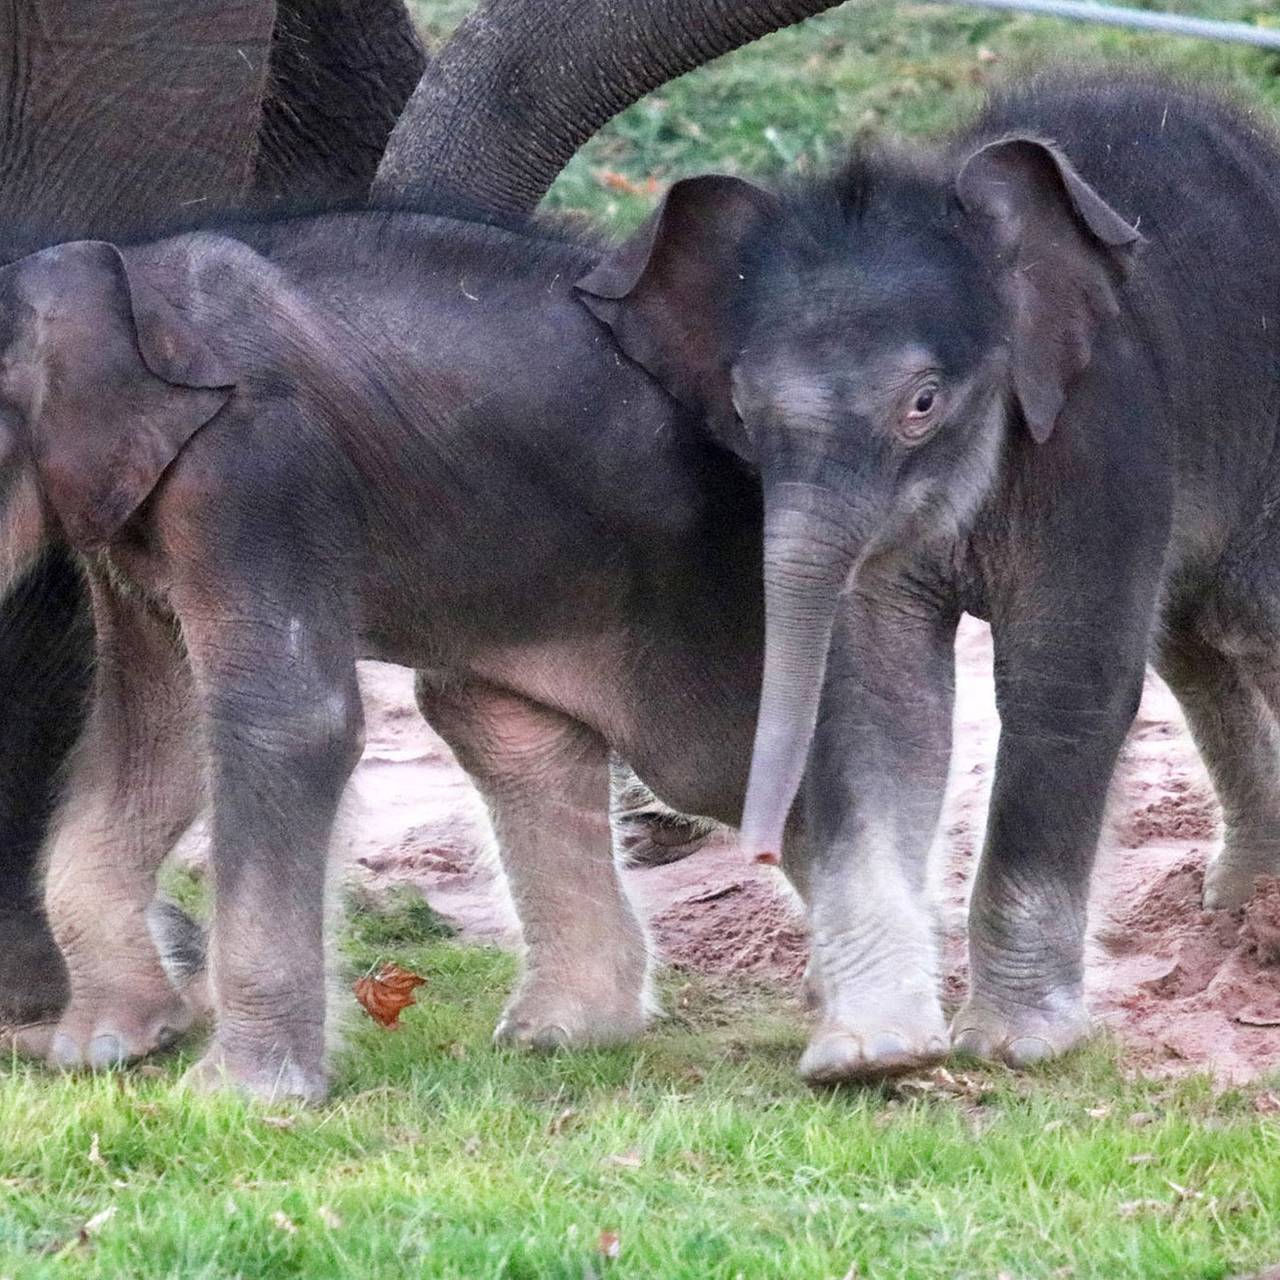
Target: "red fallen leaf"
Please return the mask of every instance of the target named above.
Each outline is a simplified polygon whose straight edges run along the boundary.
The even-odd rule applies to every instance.
[[[606,1230],[601,1232],[597,1244],[597,1252],[608,1260],[616,1259],[620,1256],[621,1246],[620,1236],[616,1231]]]
[[[657,194],[659,187],[658,179],[651,175],[642,182],[637,182],[619,172],[607,169],[601,169],[596,172],[597,181],[607,189],[621,192],[628,195],[652,197]]]
[[[366,974],[354,983],[354,993],[357,1000],[370,1016],[384,1028],[396,1029],[401,1011],[416,1002],[412,991],[425,983],[425,979],[393,963],[387,963],[375,974]]]

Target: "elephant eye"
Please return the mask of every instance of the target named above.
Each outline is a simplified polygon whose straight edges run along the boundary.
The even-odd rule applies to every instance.
[[[938,416],[938,410],[942,399],[940,390],[936,383],[930,382],[917,387],[911,395],[907,408],[900,426],[900,433],[909,444],[921,441],[932,431]]]
[[[933,407],[936,393],[933,388],[927,388],[918,392],[912,407],[911,415],[915,417],[921,417],[930,413]]]

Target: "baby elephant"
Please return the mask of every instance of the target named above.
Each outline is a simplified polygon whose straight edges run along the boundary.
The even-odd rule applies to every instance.
[[[734,776],[718,780],[704,745],[679,769],[705,789],[667,792],[729,818],[740,801],[758,677],[758,558],[748,550],[720,605],[683,567],[723,564],[723,548],[758,547],[757,513],[746,484],[718,485],[715,502],[702,497],[668,397],[617,351],[571,290],[596,257],[581,245],[532,229],[520,235],[409,213],[324,214],[126,248],[86,241],[47,250],[0,272],[0,535],[6,572],[15,576],[52,540],[72,546],[90,584],[98,652],[91,712],[47,851],[49,920],[67,963],[72,996],[56,1030],[27,1034],[23,1047],[62,1066],[105,1066],[153,1051],[190,1025],[189,1005],[167,976],[146,918],[158,866],[177,835],[210,799],[215,918],[209,952],[216,1032],[193,1077],[259,1094],[319,1098],[326,1089],[323,934],[326,857],[336,806],[363,743],[355,660],[373,656],[417,667],[419,703],[482,788],[493,814],[527,943],[526,974],[499,1027],[499,1038],[531,1046],[612,1042],[636,1035],[649,1012],[647,945],[614,868],[609,829],[609,746],[635,759],[679,758],[666,724],[641,735],[625,707],[669,705],[668,723],[706,722],[709,742],[736,744]],[[601,523],[624,476],[635,550],[622,557]],[[731,727],[717,720],[713,701],[735,708]],[[612,452],[590,455],[593,430]]]

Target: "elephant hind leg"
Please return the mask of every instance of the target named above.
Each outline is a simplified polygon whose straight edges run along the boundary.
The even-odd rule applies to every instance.
[[[524,974],[494,1034],[498,1042],[538,1049],[622,1042],[640,1034],[652,1009],[649,954],[645,933],[621,885],[614,859],[609,824],[609,776],[606,745],[593,731],[560,713],[513,692],[478,683],[443,687],[420,673],[417,684],[418,703],[427,721],[447,741],[482,793],[493,818],[501,858],[521,923],[525,945]]]
[[[166,854],[197,813],[204,792],[192,724],[189,676],[169,618],[117,592],[96,575],[92,581],[99,652],[94,696],[84,737],[72,758],[65,801],[55,821],[48,848],[46,900],[51,928],[65,959],[70,980],[70,998],[46,1051],[51,1062],[61,1067],[104,1067],[135,1058],[166,1045],[190,1025],[195,1012],[173,983],[158,948],[154,902],[157,871]]]
[[[1273,659],[1243,657],[1220,649],[1199,638],[1180,634],[1167,641],[1160,654],[1159,671],[1179,700],[1222,807],[1224,822],[1223,846],[1206,871],[1204,901],[1209,910],[1238,908],[1251,896],[1257,876],[1280,874],[1280,711],[1280,670]]]

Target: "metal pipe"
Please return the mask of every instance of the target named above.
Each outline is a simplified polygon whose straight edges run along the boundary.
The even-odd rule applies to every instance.
[[[1093,3],[1088,0],[950,0],[966,6],[1025,12],[1038,15],[1066,18],[1087,22],[1146,30],[1166,34],[1247,44],[1280,51],[1280,30],[1254,26],[1248,24],[1182,16]]]

